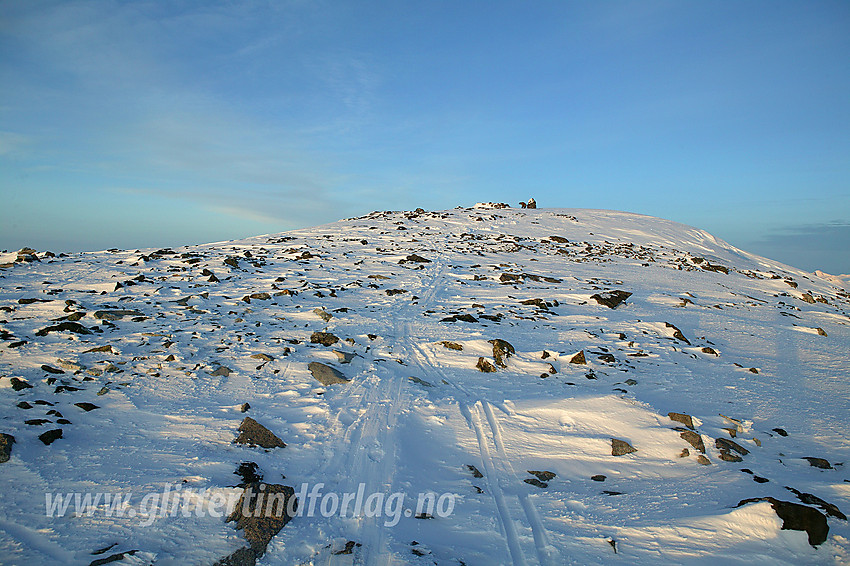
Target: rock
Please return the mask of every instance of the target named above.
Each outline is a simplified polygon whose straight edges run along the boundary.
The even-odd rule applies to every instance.
[[[463,346],[460,344],[455,342],[447,341],[444,340],[439,343],[444,346],[444,347],[452,350],[461,351],[463,350]]]
[[[717,351],[715,349],[705,346],[707,347],[702,347],[701,350],[704,353],[709,354],[717,356],[719,355]]]
[[[63,437],[63,433],[62,429],[53,429],[41,434],[38,438],[46,445],[49,445],[56,440]]]
[[[330,321],[333,316],[332,314],[327,312],[324,308],[314,308],[313,313],[320,317],[324,322]]]
[[[586,360],[585,355],[583,350],[573,356],[569,361],[569,363],[582,365],[586,365]]]
[[[249,403],[245,402],[240,407],[240,412],[244,413],[248,411],[251,407]]]
[[[62,374],[66,373],[63,370],[44,364],[41,367],[42,370],[48,373],[55,374]]]
[[[348,352],[338,351],[340,350],[333,350],[334,354],[336,355],[339,362],[343,364],[349,364],[356,356],[356,354]]]
[[[405,260],[401,261],[420,263],[430,263],[431,261],[416,254],[412,254],[407,256]]]
[[[293,487],[276,484],[262,484],[254,482],[246,485],[243,492],[232,513],[227,517],[226,522],[235,521],[237,530],[243,530],[245,538],[256,557],[262,556],[269,542],[291,519],[289,512],[297,510],[298,503]],[[266,497],[256,497],[259,493],[264,493]]]
[[[114,554],[104,558],[97,559],[89,563],[89,566],[101,566],[115,562],[123,561],[126,556],[134,556],[138,552],[138,548],[134,550],[126,551],[119,553]]]
[[[222,262],[226,265],[233,268],[238,268],[238,258],[234,257],[228,257]]]
[[[385,292],[388,296],[394,296],[394,295],[407,293],[408,291],[404,289],[386,289]]]
[[[100,352],[107,353],[116,353],[111,345],[106,345],[104,346],[96,347],[83,351],[83,353],[102,353]]]
[[[608,307],[614,309],[632,295],[632,293],[619,290],[615,290],[613,291],[591,295],[590,298],[595,300],[600,304]]]
[[[263,481],[263,474],[258,472],[258,465],[253,462],[242,462],[233,473],[241,478],[242,482],[236,486],[244,488],[247,485],[253,483],[259,483]]]
[[[560,236],[554,235],[549,237],[549,239],[557,243],[569,243],[569,241],[567,238]]]
[[[797,496],[799,500],[808,505],[815,505],[823,509],[828,516],[832,516],[842,520],[847,520],[846,516],[837,506],[809,493],[804,493],[790,487],[785,487]]]
[[[49,326],[36,332],[36,336],[42,337],[47,335],[48,333],[53,332],[68,331],[73,333],[87,335],[92,334],[92,331],[77,322],[65,321],[57,325]]]
[[[805,457],[801,459],[805,459],[809,462],[810,466],[822,469],[834,469],[827,460],[822,458],[814,457]]]
[[[265,362],[269,362],[274,360],[274,357],[270,355],[263,353],[255,353],[257,354],[252,354],[250,357],[254,359],[257,359],[261,360]]]
[[[127,316],[144,316],[144,313],[134,310],[125,310],[118,309],[114,310],[104,310],[96,311],[93,315],[94,318],[101,320],[107,320],[109,321],[120,320]]]
[[[690,345],[690,343],[678,327],[670,323],[665,323],[666,327],[674,329],[673,338],[681,341],[686,343],[686,344]]]
[[[497,339],[487,341],[493,345],[493,355],[496,365],[503,368],[507,367],[505,362],[511,355],[515,354],[515,348],[505,340]]]
[[[241,433],[233,442],[239,444],[245,444],[251,446],[259,446],[263,448],[269,449],[278,447],[282,448],[287,445],[269,430],[250,417],[245,417],[238,429]]]
[[[413,376],[409,376],[408,379],[414,383],[421,385],[425,387],[433,387],[433,384],[420,378]]]
[[[40,261],[36,254],[37,253],[35,249],[27,247],[23,247],[17,252],[15,262],[31,262]]]
[[[785,429],[781,428],[773,428],[772,430],[778,434],[783,437],[787,437],[788,435],[787,431]]]
[[[627,442],[619,439],[611,438],[612,450],[612,456],[619,456],[628,454],[638,451]]]
[[[680,437],[683,439],[700,452],[704,454],[705,452],[705,447],[701,436],[697,433],[691,430],[680,430]]]
[[[26,389],[33,388],[33,386],[23,379],[15,377],[11,377],[10,380],[11,386],[14,391],[20,391]]]
[[[485,373],[489,373],[496,372],[497,368],[487,360],[480,356],[476,365],[476,368]]]
[[[604,482],[607,478],[606,476],[601,474],[598,474],[590,477],[592,481],[600,482]]]
[[[545,471],[527,470],[528,473],[537,477],[540,481],[547,482],[556,477],[556,473],[549,471]]]
[[[467,464],[469,465],[466,465],[467,469],[471,472],[474,478],[481,478],[485,477],[483,475],[476,466]]]
[[[733,451],[737,452],[742,455],[748,455],[749,451],[735,442],[731,440],[723,438],[718,438],[715,442],[716,448],[722,452],[726,452]]]
[[[328,332],[313,332],[310,339],[311,343],[318,343],[324,346],[330,346],[334,344],[339,341],[339,338],[333,334]]]
[[[815,300],[813,296],[809,293],[803,293],[801,297],[802,300],[808,303],[813,304],[815,303]]]
[[[697,462],[702,465],[710,465],[711,461],[705,456],[701,454],[697,456]]]
[[[80,402],[73,404],[76,406],[87,412],[89,412],[95,409],[97,409],[100,407],[88,402]]]
[[[526,204],[526,208],[531,209],[535,209],[538,207],[534,198],[530,198]]]
[[[827,540],[829,529],[826,518],[820,511],[807,506],[791,502],[783,501],[770,497],[744,499],[739,502],[737,507],[750,503],[764,501],[768,501],[779,518],[783,520],[782,530],[792,530],[805,531],[808,535],[809,545],[816,546]]]
[[[668,415],[669,418],[674,421],[685,425],[688,429],[694,430],[694,426],[693,421],[691,416],[686,414],[681,413],[669,412]]]
[[[230,555],[215,562],[213,566],[256,566],[257,554],[251,547],[242,547],[234,552]]]
[[[12,450],[12,446],[16,441],[13,435],[4,433],[0,433],[0,463],[4,463],[9,461],[11,454]]]
[[[234,371],[229,368],[225,366],[220,366],[216,369],[208,374],[212,376],[228,377]]]
[[[524,482],[529,484],[540,488],[543,489],[548,487],[548,483],[546,483],[536,478],[528,478],[523,480]]]
[[[690,453],[689,449],[685,448],[683,448],[678,457],[681,458],[685,458],[689,456],[691,454]]]
[[[819,327],[816,328],[817,333],[821,336],[828,336],[825,330]]]
[[[348,383],[350,380],[346,378],[343,374],[334,368],[320,362],[314,362],[309,362],[308,367],[311,372],[313,377],[323,385],[327,386],[342,383]]]

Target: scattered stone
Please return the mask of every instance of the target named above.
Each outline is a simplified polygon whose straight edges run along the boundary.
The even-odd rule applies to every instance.
[[[485,373],[489,373],[496,372],[497,368],[487,360],[480,356],[476,365],[476,368]]]
[[[89,412],[95,409],[97,409],[100,407],[88,402],[79,402],[74,404],[76,406],[87,412]]]
[[[596,300],[597,303],[608,307],[614,309],[631,296],[632,293],[619,290],[613,290],[615,291],[606,292],[599,294],[594,294],[589,298]]]
[[[556,473],[549,471],[545,471],[527,470],[528,473],[537,477],[538,480],[545,482],[547,482],[556,477]]]
[[[330,346],[334,344],[339,341],[339,338],[333,334],[328,332],[313,332],[310,339],[311,343],[318,343],[324,346]]]
[[[819,545],[826,541],[829,530],[826,518],[820,511],[807,506],[791,502],[783,501],[770,497],[744,499],[739,502],[737,507],[750,503],[764,501],[768,501],[779,518],[783,520],[782,530],[792,530],[805,531],[808,535],[809,544],[813,546]]]
[[[332,314],[328,312],[323,308],[314,308],[313,313],[320,317],[324,322],[330,321],[333,316]]]
[[[600,474],[596,474],[598,475],[594,475],[589,478],[593,481],[600,482],[604,482],[607,478],[607,476]]]
[[[809,293],[803,293],[801,297],[802,300],[810,304],[814,304],[815,300],[813,296]]]
[[[828,336],[825,330],[819,327],[816,328],[817,333],[821,336]]]
[[[447,341],[444,340],[439,343],[444,346],[444,347],[452,350],[461,351],[463,350],[463,346],[460,344],[455,342]]]
[[[837,506],[809,493],[804,493],[790,487],[785,487],[797,496],[800,501],[806,504],[818,506],[825,511],[828,516],[832,516],[842,520],[847,520],[846,516]]]
[[[243,530],[245,539],[249,543],[249,547],[236,551],[249,560],[252,552],[254,559],[263,555],[269,542],[291,519],[290,512],[297,510],[298,503],[293,487],[276,484],[249,483],[245,486],[244,490],[232,512],[227,518],[226,522],[236,521],[236,530]],[[233,555],[224,560],[234,560]],[[261,492],[266,497],[257,497]],[[223,564],[234,564],[234,562],[226,562]]]
[[[334,368],[323,363],[314,361],[309,363],[308,367],[311,372],[313,377],[323,385],[327,386],[342,383],[348,383],[350,380],[345,377],[342,373]]]
[[[573,364],[586,365],[586,360],[585,355],[583,350],[573,356],[569,361],[569,363]]]
[[[697,456],[697,462],[702,465],[710,465],[711,461],[705,456],[701,454]]]
[[[0,463],[4,463],[9,461],[11,454],[12,450],[12,446],[16,441],[13,435],[4,433],[0,433]]]
[[[240,412],[244,413],[248,411],[251,407],[249,403],[245,402],[240,407]]]
[[[345,544],[344,548],[331,554],[336,555],[348,555],[353,554],[354,548],[362,546],[361,543],[357,543],[354,541],[349,540]]]
[[[737,452],[742,455],[748,455],[749,451],[735,442],[731,440],[723,438],[718,438],[715,442],[716,448],[722,452],[726,452],[733,451]]]
[[[51,332],[57,332],[66,331],[78,334],[88,335],[93,333],[92,331],[79,323],[70,321],[66,321],[59,324],[46,327],[36,332],[36,336],[42,337],[45,336]]]
[[[106,320],[111,321],[120,320],[127,316],[144,316],[144,314],[135,310],[103,310],[94,312],[93,317],[100,320]]]
[[[219,366],[216,370],[208,374],[212,376],[223,377],[228,377],[234,371],[225,366]]]
[[[137,549],[132,550],[114,554],[104,558],[93,560],[95,561],[90,562],[89,566],[103,566],[103,565],[115,562],[123,561],[126,556],[133,556],[139,551]]]
[[[685,448],[684,447],[678,457],[681,458],[685,458],[689,456],[691,454],[690,453],[689,449]]]
[[[714,349],[706,346],[707,347],[702,347],[701,350],[704,353],[719,356],[718,352]]]
[[[53,429],[41,434],[38,438],[46,445],[49,445],[56,440],[63,437],[63,433],[62,429]]]
[[[20,391],[26,389],[33,388],[33,386],[23,379],[16,377],[11,377],[10,380],[11,386],[14,391]]]
[[[688,429],[694,430],[694,426],[693,421],[691,416],[686,414],[681,413],[669,412],[668,415],[669,418],[674,421],[685,425]]]
[[[523,480],[524,482],[539,488],[544,489],[548,487],[548,483],[542,481],[536,478],[528,478]]]
[[[822,469],[834,469],[827,460],[822,458],[814,457],[806,457],[801,458],[809,462],[810,466]]]
[[[772,430],[778,434],[783,437],[787,437],[788,435],[787,431],[785,429],[781,428],[773,428]]]
[[[704,454],[706,450],[701,436],[696,432],[689,430],[679,429],[680,433],[680,437],[683,439],[700,452]]]
[[[33,407],[29,403],[25,401],[20,401],[16,406],[21,409],[30,409]]]
[[[386,289],[385,292],[388,296],[393,296],[399,294],[407,293],[408,291],[404,289]]]
[[[430,263],[431,261],[416,254],[412,254],[407,256],[405,260],[402,260],[402,262],[407,261],[405,262],[424,263]]]
[[[556,236],[550,236],[549,239],[557,243],[569,243],[569,241],[566,237],[558,236],[554,235]]]
[[[263,481],[263,474],[258,472],[258,465],[253,462],[242,462],[233,473],[241,478],[242,482],[237,485],[237,487],[246,487],[246,485],[253,483],[259,483]]]
[[[409,378],[408,379],[417,384],[420,385],[427,387],[434,387],[431,383],[414,376],[409,376]]]
[[[673,338],[681,341],[686,343],[686,344],[690,345],[689,341],[683,334],[679,328],[674,325],[670,323],[665,323],[666,327],[674,329]]]
[[[259,446],[263,448],[269,449],[278,447],[282,448],[287,445],[268,429],[250,417],[245,417],[238,429],[241,433],[233,442],[239,444],[245,444],[251,446]]]
[[[252,354],[250,357],[254,359],[257,359],[261,360],[265,362],[269,362],[274,360],[274,357],[270,355],[263,353],[255,353],[257,354]]]
[[[466,466],[467,468],[472,474],[474,478],[483,478],[484,476],[476,466],[467,464]]]
[[[63,370],[44,364],[41,367],[42,370],[48,373],[55,374],[62,374],[66,373]]]
[[[633,453],[637,451],[634,447],[627,442],[619,439],[611,438],[612,450],[612,456],[619,456],[628,454]]]
[[[334,354],[336,355],[339,362],[343,364],[349,364],[356,356],[356,354],[342,351],[338,350],[333,350]]]
[[[487,341],[493,345],[493,355],[496,365],[503,368],[507,367],[505,362],[511,355],[515,354],[515,348],[505,340],[497,339]]]

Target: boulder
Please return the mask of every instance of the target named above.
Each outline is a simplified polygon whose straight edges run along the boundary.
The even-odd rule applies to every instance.
[[[489,373],[496,372],[497,368],[487,360],[480,356],[476,365],[476,368],[485,373]]]
[[[772,497],[762,497],[746,499],[739,502],[737,507],[750,503],[764,501],[768,501],[779,518],[783,520],[782,530],[791,530],[806,531],[810,545],[816,546],[826,541],[829,530],[826,517],[818,510],[807,506],[791,502],[782,501]]]
[[[592,295],[590,298],[595,300],[600,304],[608,307],[614,309],[631,296],[632,293],[620,290],[606,292]]]
[[[339,338],[333,334],[328,332],[313,332],[310,339],[311,343],[317,343],[327,347],[332,345],[339,341]]]
[[[493,347],[493,355],[496,365],[503,368],[507,367],[505,362],[511,355],[515,354],[515,349],[509,342],[499,339],[489,340]]]
[[[250,417],[245,417],[239,427],[240,434],[233,442],[239,444],[243,444],[251,446],[258,446],[268,449],[287,446],[286,444],[268,429]]]
[[[79,323],[70,321],[66,321],[59,324],[46,327],[36,332],[36,336],[42,337],[47,335],[48,333],[53,332],[68,331],[73,333],[87,335],[92,333],[92,331]]]
[[[9,461],[11,454],[12,450],[12,446],[15,442],[14,436],[4,433],[0,433],[0,463],[4,463]]]
[[[276,484],[264,484],[253,482],[245,485],[243,492],[232,513],[227,517],[226,522],[235,522],[237,530],[242,530],[245,538],[256,557],[262,556],[271,540],[291,519],[289,511],[296,511],[298,503],[293,487]],[[248,558],[251,553],[241,552]],[[257,497],[262,492],[266,497]],[[227,558],[232,560],[234,554]]]
[[[612,456],[619,456],[628,454],[633,453],[638,450],[628,443],[628,442],[614,438],[611,438],[612,450]]]
[[[688,429],[694,430],[694,426],[693,421],[691,416],[686,414],[671,412],[667,413],[669,418],[674,421],[685,425]]]
[[[585,356],[583,349],[573,356],[568,362],[572,364],[585,365],[587,364]]]
[[[345,377],[342,373],[334,368],[323,363],[314,361],[309,363],[308,367],[311,372],[313,377],[323,385],[327,386],[342,383],[348,383],[350,380]]]

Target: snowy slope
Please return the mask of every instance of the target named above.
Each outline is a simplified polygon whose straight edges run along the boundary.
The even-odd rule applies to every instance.
[[[252,461],[268,482],[293,486],[323,484],[322,493],[406,494],[396,525],[385,516],[296,516],[273,538],[258,564],[291,564],[825,564],[850,562],[850,527],[837,513],[827,516],[827,541],[812,546],[805,531],[785,530],[770,501],[738,502],[766,496],[816,509],[850,512],[849,421],[850,296],[832,281],[741,251],[701,230],[661,219],[605,210],[551,209],[524,210],[477,207],[434,212],[380,212],[307,230],[170,250],[116,250],[14,263],[0,270],[0,432],[15,436],[10,460],[0,465],[8,487],[0,493],[0,564],[81,564],[135,549],[117,564],[210,564],[246,545],[242,530],[209,513],[145,515],[138,505],[144,495],[175,489],[232,497],[242,492],[235,469]],[[129,494],[137,515],[46,516],[45,493]],[[245,416],[255,419],[287,444],[270,450],[232,443]],[[416,518],[416,495],[425,492],[456,494],[451,514]],[[311,375],[310,361],[331,365],[351,381],[324,386]],[[591,297],[617,289],[632,294],[613,309]],[[491,341],[506,340],[516,351],[499,364]],[[310,341],[314,332],[329,332],[340,339],[330,347]],[[626,441],[637,451],[614,457],[611,439]],[[91,334],[68,330],[38,331],[72,321]],[[63,436],[46,445],[38,436],[58,428]],[[705,454],[684,437],[701,439]]]

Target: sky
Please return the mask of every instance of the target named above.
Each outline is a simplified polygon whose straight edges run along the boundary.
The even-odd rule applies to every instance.
[[[486,201],[516,203],[534,196],[539,206],[616,209],[663,217],[702,228],[741,248],[809,270],[850,274],[850,1],[834,1],[460,1],[377,1],[157,2],[4,0],[0,5],[0,248],[66,251],[175,246],[226,240],[322,224],[378,210],[444,209]]]

